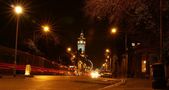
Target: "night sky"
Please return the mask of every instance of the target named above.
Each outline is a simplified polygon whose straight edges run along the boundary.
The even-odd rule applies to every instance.
[[[81,31],[83,31],[87,40],[86,52],[89,57],[93,62],[95,66],[100,66],[104,61],[104,51],[106,48],[110,48],[114,46],[115,45],[115,41],[117,38],[110,36],[108,30],[106,21],[99,21],[91,22],[85,14],[83,8],[84,4],[84,0],[21,0],[26,6],[27,11],[26,12],[20,19],[19,32],[19,45],[23,45],[22,44],[26,38],[31,38],[32,36],[32,32],[33,32],[40,29],[41,24],[48,23],[50,24],[54,33],[54,37],[57,44],[61,44],[65,47],[69,46],[73,47],[74,51],[76,48],[77,39],[79,36]],[[0,44],[4,46],[10,47],[14,47],[15,43],[15,38],[16,20],[12,14],[10,5],[14,2],[16,1],[14,0],[0,0]],[[115,51],[117,50],[113,50],[111,51]]]

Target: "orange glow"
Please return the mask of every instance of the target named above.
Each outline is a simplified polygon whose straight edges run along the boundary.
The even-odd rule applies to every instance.
[[[74,58],[77,56],[73,55],[73,59]]]
[[[23,8],[20,6],[18,5],[14,7],[14,10],[16,14],[21,14],[23,12]]]
[[[29,65],[26,65],[25,71],[25,75],[28,76],[30,75],[31,71],[31,65],[27,64]]]
[[[105,67],[105,63],[101,65],[103,66],[104,67]]]
[[[106,49],[106,53],[109,53],[111,51],[108,49]]]
[[[111,30],[111,34],[115,34],[117,31],[117,29],[116,28],[112,28]]]
[[[50,30],[49,26],[47,25],[43,25],[45,26],[42,26],[44,32],[49,32]]]
[[[107,58],[106,61],[107,62],[108,62]]]
[[[50,80],[54,78],[55,77],[44,75],[42,76],[35,76],[36,79],[43,80]]]
[[[91,73],[91,77],[93,78],[97,78],[101,75],[96,71],[92,71]]]
[[[145,65],[146,63],[146,61],[142,61],[144,62]]]
[[[69,48],[68,46],[67,51],[70,52],[71,50],[70,46]]]
[[[146,66],[146,62],[147,64],[146,60],[143,60],[142,63],[142,67],[141,71],[144,73],[145,73],[147,69]]]

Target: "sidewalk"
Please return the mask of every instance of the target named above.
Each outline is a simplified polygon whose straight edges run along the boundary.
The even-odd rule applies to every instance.
[[[128,78],[130,79],[124,80],[119,84],[121,85],[111,85],[107,87],[100,89],[103,90],[153,90],[152,87],[152,81],[149,79],[132,79]]]

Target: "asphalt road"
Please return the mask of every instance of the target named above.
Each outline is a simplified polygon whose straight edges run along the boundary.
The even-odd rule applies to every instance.
[[[7,77],[4,77],[0,78],[0,90],[97,90],[105,87],[117,82],[116,80],[104,79],[106,78],[93,79],[89,77],[75,76],[35,76],[31,78],[29,77],[18,76],[18,77],[6,76]]]

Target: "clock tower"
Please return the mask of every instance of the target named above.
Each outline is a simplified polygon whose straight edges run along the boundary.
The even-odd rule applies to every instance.
[[[81,32],[80,37],[78,39],[77,44],[77,48],[80,53],[81,54],[85,54],[85,50],[86,42],[86,37],[85,39],[84,34],[85,33]]]

